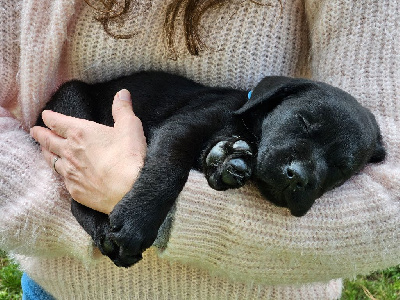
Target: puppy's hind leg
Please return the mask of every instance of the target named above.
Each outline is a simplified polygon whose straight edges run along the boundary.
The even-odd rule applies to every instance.
[[[52,97],[44,108],[70,116],[83,119],[98,121],[94,118],[95,112],[91,104],[92,102],[91,95],[89,91],[89,86],[85,83],[78,81],[71,81],[62,85]],[[114,245],[107,237],[110,230],[108,215],[101,213],[83,205],[72,199],[71,206],[72,213],[78,222],[83,228],[92,238],[95,244],[100,250],[102,254],[107,255],[112,258],[117,257],[119,249],[115,248]],[[138,261],[142,257],[130,257],[126,259],[132,264]],[[37,125],[44,126],[43,122],[40,117],[37,122]]]
[[[51,110],[65,115],[88,120],[93,120],[93,108],[91,105],[91,99],[90,95],[88,91],[89,87],[86,83],[78,81],[70,81],[63,84],[53,95],[49,101],[44,108],[44,110]],[[44,126],[43,122],[40,117],[37,121],[37,125]]]

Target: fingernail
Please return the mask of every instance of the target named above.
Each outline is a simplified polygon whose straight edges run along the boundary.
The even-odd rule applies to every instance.
[[[120,91],[119,90],[118,95],[120,100],[127,101],[131,101],[131,97],[129,91],[125,89],[124,89]]]

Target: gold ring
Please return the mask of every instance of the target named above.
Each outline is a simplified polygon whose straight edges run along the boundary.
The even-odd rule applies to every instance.
[[[56,173],[59,174],[59,173],[56,169],[55,165],[58,160],[60,157],[56,156],[55,156],[53,160],[53,168]]]

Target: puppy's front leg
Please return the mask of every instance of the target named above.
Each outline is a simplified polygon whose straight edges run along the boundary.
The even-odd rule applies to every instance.
[[[109,216],[111,229],[107,240],[112,240],[119,251],[118,256],[110,257],[117,266],[130,267],[133,258],[139,257],[143,251],[152,245],[158,234],[158,230],[186,182],[190,170],[199,156],[204,141],[213,131],[204,124],[192,125],[193,121],[177,119],[167,124],[155,132],[151,138],[144,166],[133,187],[115,207]],[[202,130],[205,125],[207,130]]]

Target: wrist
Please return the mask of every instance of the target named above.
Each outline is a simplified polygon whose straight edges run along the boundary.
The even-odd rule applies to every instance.
[[[129,161],[124,161],[125,167],[120,169],[120,172],[111,178],[107,180],[109,185],[108,192],[103,203],[101,211],[109,215],[115,206],[132,188],[139,174],[143,164],[143,159],[131,159],[130,163]]]

